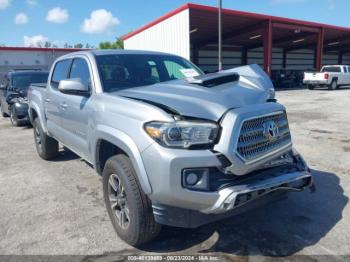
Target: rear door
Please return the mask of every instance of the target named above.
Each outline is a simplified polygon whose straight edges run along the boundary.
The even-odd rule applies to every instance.
[[[64,131],[62,127],[62,115],[64,110],[63,105],[63,95],[58,89],[59,83],[60,81],[68,78],[68,76],[71,64],[71,59],[67,59],[65,60],[60,60],[54,65],[54,69],[50,78],[48,89],[46,93],[46,97],[44,97],[45,109],[45,113],[47,120],[47,127],[50,133],[54,135],[58,140],[62,141],[63,137]]]
[[[63,108],[62,127],[65,131],[65,134],[63,142],[75,152],[90,162],[89,156],[90,156],[88,144],[89,120],[93,113],[93,109],[91,105],[91,96],[86,96],[67,94],[63,94],[62,99]],[[89,62],[85,57],[81,56],[73,59],[69,75],[69,78],[79,80],[91,93],[93,89],[91,70]]]

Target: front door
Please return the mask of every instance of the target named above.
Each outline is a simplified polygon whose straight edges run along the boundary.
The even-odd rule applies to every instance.
[[[89,155],[90,157],[88,136],[89,128],[89,121],[90,117],[93,113],[93,109],[91,105],[91,96],[84,96],[68,94],[63,94],[62,106],[63,104],[62,127],[66,131],[65,138],[65,144],[81,156],[89,161]],[[74,79],[80,81],[86,88],[88,90],[92,91],[92,86],[90,70],[88,60],[82,57],[73,60],[69,76],[70,79]]]

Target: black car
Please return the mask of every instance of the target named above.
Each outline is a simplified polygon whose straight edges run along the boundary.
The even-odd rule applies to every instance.
[[[29,86],[33,83],[46,83],[48,78],[48,72],[44,71],[9,71],[5,76],[3,82],[0,87],[0,114],[4,117],[10,117],[11,122],[14,126],[18,126],[29,123],[28,118],[28,106],[27,95]]]

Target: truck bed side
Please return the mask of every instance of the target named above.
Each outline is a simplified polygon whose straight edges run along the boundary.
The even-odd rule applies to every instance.
[[[46,127],[45,114],[44,107],[45,109],[45,101],[47,89],[47,84],[45,83],[38,83],[34,84],[31,84],[29,88],[28,94],[29,114],[30,121],[32,122],[35,117],[35,116],[39,116],[40,121],[43,128],[45,132],[47,131]]]

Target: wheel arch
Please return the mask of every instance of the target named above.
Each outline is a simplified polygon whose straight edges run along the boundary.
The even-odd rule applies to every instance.
[[[119,153],[124,154],[129,157],[135,171],[140,184],[145,194],[149,194],[152,193],[152,190],[140,152],[133,140],[125,133],[119,130],[110,127],[104,126],[98,126],[96,129],[96,137],[94,147],[94,156],[93,156],[95,168],[98,174],[102,174],[104,166],[108,158]]]
[[[47,131],[46,124],[44,124],[43,117],[39,108],[37,105],[32,104],[32,105],[29,106],[29,110],[28,111],[29,115],[29,119],[32,124],[33,124],[35,119],[38,118],[39,118],[40,123],[42,128],[43,128],[43,131],[47,133]]]

